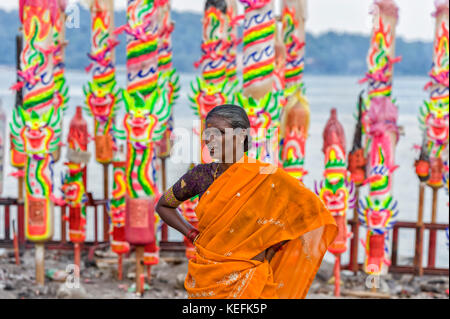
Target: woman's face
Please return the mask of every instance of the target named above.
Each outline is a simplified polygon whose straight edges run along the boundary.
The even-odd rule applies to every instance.
[[[234,163],[242,157],[244,153],[244,143],[246,130],[234,129],[231,126],[226,120],[219,118],[211,118],[206,122],[206,126],[203,137],[210,152],[211,157],[223,163]]]

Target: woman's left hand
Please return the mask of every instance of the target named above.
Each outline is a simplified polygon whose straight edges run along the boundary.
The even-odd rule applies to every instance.
[[[272,246],[266,250],[266,259],[270,262],[276,253],[277,252],[283,248],[283,247],[288,241],[286,240]]]

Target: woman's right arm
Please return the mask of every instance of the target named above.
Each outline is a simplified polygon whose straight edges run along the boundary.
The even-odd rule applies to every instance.
[[[188,237],[190,231],[195,228],[188,222],[185,219],[176,208],[185,201],[195,196],[199,193],[196,181],[199,177],[202,171],[197,166],[187,171],[172,187],[171,187],[163,194],[157,204],[155,209],[165,223],[178,231],[185,236]]]
[[[171,227],[175,228],[177,230],[185,236],[187,236],[190,230],[194,228],[191,224],[186,221],[184,217],[180,214],[176,208],[172,206],[173,204],[167,202],[166,198],[163,194],[157,204],[156,210],[159,215],[164,222]]]

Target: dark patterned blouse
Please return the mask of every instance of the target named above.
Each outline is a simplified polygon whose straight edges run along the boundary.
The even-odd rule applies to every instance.
[[[183,202],[196,196],[199,195],[199,199],[214,181],[214,174],[216,179],[223,173],[222,169],[218,167],[219,163],[210,163],[208,164],[200,164],[195,166],[186,173],[167,191],[163,195],[167,203],[168,203],[173,207],[177,207]]]

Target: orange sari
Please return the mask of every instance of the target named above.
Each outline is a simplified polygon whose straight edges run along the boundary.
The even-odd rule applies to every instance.
[[[196,255],[189,262],[185,285],[189,298],[242,298],[246,299],[269,298],[305,298],[325,253],[337,234],[337,227],[332,216],[317,196],[284,171],[266,163],[244,156],[241,160],[228,168],[208,189],[202,197],[196,209],[199,222],[200,235],[196,242]],[[270,263],[266,260],[262,262],[251,259],[271,246],[285,240],[290,240],[275,255]]]

